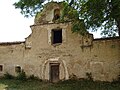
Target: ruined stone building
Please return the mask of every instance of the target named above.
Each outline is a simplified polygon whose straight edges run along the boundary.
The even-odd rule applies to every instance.
[[[60,80],[66,80],[73,75],[77,77],[78,78],[86,78],[86,73],[91,73],[94,80],[111,81],[117,78],[120,73],[120,39],[116,37],[116,38],[97,39],[93,39],[93,36],[90,34],[86,36],[82,36],[76,33],[72,33],[71,28],[71,22],[66,22],[62,23],[56,22],[53,21],[59,19],[61,15],[61,11],[62,7],[59,3],[49,3],[51,4],[46,4],[46,5],[42,12],[37,15],[35,19],[34,25],[31,26],[32,32],[32,34],[27,37],[25,41],[26,42],[12,42],[0,43],[0,76],[7,72],[13,75],[17,75],[17,72],[20,72],[22,68],[28,76],[30,75],[34,75],[38,77],[43,80],[57,81]]]

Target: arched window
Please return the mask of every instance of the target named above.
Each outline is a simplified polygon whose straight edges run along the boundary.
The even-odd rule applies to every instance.
[[[21,71],[21,67],[19,66],[15,66],[15,71],[16,73],[20,73]]]
[[[54,12],[54,20],[56,20],[60,18],[60,9],[55,9]]]

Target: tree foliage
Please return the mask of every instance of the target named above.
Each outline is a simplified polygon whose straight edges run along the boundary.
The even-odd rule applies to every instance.
[[[115,36],[118,31],[120,36],[120,0],[62,0],[65,1],[70,6],[75,9],[76,9],[71,11],[70,8],[66,7],[65,8],[63,11],[64,11],[64,13],[63,15],[69,14],[73,20],[74,21],[76,21],[76,23],[73,23],[77,32],[77,30],[82,28],[90,30],[97,31],[98,28],[102,30],[102,34],[110,36]],[[14,4],[16,8],[20,8],[21,9],[21,13],[27,16],[31,15],[31,16],[35,15],[38,10],[41,10],[43,5],[45,1],[51,1],[49,0],[21,0],[15,3]],[[82,26],[84,26],[86,27],[76,27],[82,24]],[[78,22],[78,18],[82,21],[83,22]],[[75,15],[76,17],[76,18],[74,17]],[[76,11],[77,10],[77,13]],[[67,11],[69,12],[66,12]],[[70,15],[71,14],[73,15]],[[84,25],[83,24],[84,22]]]
[[[87,28],[86,30],[85,25],[84,20],[83,20],[79,18],[79,14],[77,10],[75,9],[73,8],[75,7],[71,7],[70,4],[69,4],[65,2],[63,2],[64,6],[63,4],[64,7],[62,12],[62,16],[60,21],[65,21],[63,22],[67,21],[71,21],[72,23],[72,32],[76,32],[82,35],[85,35],[87,32]]]
[[[17,8],[21,9],[21,13],[24,15],[26,16],[24,17],[33,16],[38,12],[38,11],[42,9],[43,5],[43,2],[44,4],[45,0],[19,0],[19,1],[14,3],[15,8]]]
[[[120,9],[120,0],[80,0],[84,2],[82,4],[79,13],[80,11],[80,17],[83,18],[87,28],[89,29],[92,28],[92,30],[97,30],[97,28],[101,29],[102,30],[102,34],[106,35],[107,34],[109,36],[115,36],[115,35],[118,30],[120,35],[120,11],[119,13]]]

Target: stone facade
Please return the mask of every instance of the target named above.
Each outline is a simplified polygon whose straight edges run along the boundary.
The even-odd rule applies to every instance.
[[[82,36],[76,33],[72,33],[71,29],[71,25],[72,26],[70,22],[59,23],[54,22],[55,10],[59,10],[61,14],[61,6],[57,3],[52,3],[45,6],[49,9],[44,9],[43,12],[38,15],[35,20],[35,24],[31,26],[32,32],[30,36],[26,38],[25,42],[2,43],[0,43],[0,76],[7,72],[13,75],[16,75],[17,69],[24,69],[24,70],[28,76],[30,75],[34,75],[44,80],[58,81],[59,80],[66,80],[73,75],[77,77],[78,78],[87,78],[86,73],[91,73],[94,80],[108,81],[112,81],[112,80],[117,78],[120,73],[120,39],[116,37],[116,38],[97,39],[93,39],[93,37],[91,34],[84,36]],[[55,34],[56,34],[60,37],[59,38],[56,39],[61,39],[61,40],[56,41],[55,37],[56,38]],[[47,10],[50,9],[52,10]]]

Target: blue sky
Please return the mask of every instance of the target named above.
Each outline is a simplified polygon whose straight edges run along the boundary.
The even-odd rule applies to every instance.
[[[0,3],[0,42],[7,42],[20,41],[24,41],[24,38],[28,37],[31,33],[30,25],[33,25],[34,23],[34,17],[30,18],[26,18],[21,14],[19,9],[15,9],[15,6],[14,8],[13,3],[14,3],[18,0],[1,0]],[[94,37],[100,37],[100,35],[98,35],[95,31],[94,33]]]

